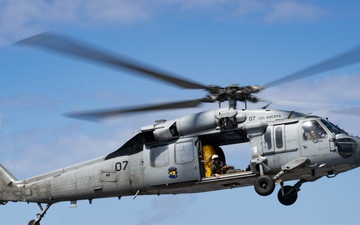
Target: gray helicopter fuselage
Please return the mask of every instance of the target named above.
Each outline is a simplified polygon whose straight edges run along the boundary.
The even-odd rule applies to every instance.
[[[45,203],[112,197],[133,196],[151,194],[173,194],[202,192],[254,185],[257,178],[262,175],[267,175],[280,182],[291,180],[313,181],[323,176],[331,177],[348,170],[358,167],[360,163],[360,141],[358,137],[353,137],[323,118],[294,112],[270,110],[247,110],[220,109],[198,113],[168,121],[159,121],[155,124],[144,127],[119,149],[106,156],[23,180],[18,180],[1,165],[0,170],[0,202],[17,201]],[[218,154],[218,152],[205,152],[205,146],[212,146],[214,150],[222,146],[231,145],[245,142],[250,143],[251,157],[249,161],[249,168],[217,177],[209,174],[209,154]]]

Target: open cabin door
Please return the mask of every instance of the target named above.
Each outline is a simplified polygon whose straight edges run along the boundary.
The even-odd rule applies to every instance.
[[[197,138],[184,138],[172,142],[164,143],[163,145],[147,146],[144,152],[145,179],[148,186],[154,186],[171,184],[190,181],[197,181],[201,179],[198,152],[198,143]]]

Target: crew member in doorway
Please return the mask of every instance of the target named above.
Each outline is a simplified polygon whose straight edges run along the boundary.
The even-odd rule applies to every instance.
[[[226,174],[240,172],[241,170],[234,169],[234,167],[232,166],[228,166],[223,162],[222,162],[217,154],[215,154],[212,156],[211,169],[211,175],[217,177],[215,178],[219,178],[221,174]]]

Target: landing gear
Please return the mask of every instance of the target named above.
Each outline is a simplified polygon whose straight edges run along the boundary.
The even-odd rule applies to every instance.
[[[40,225],[37,221],[35,224],[35,220],[30,220],[32,221],[29,221],[28,225]]]
[[[284,186],[283,181],[281,184],[281,188],[278,193],[278,199],[280,203],[286,206],[288,206],[293,204],[296,202],[298,195],[299,190],[300,192],[300,186],[306,181],[304,180],[300,180],[293,186],[288,186],[290,185]]]
[[[43,217],[44,217],[47,211],[50,207],[53,204],[51,203],[47,204],[45,208],[42,207],[41,203],[38,203],[38,205],[41,211],[41,213],[37,214],[37,219],[32,219],[34,220],[29,221],[28,225],[40,225],[40,222]]]
[[[285,186],[279,190],[278,195],[278,199],[280,203],[286,206],[292,205],[297,199],[298,195],[296,190],[291,186]]]
[[[270,195],[274,191],[275,185],[275,181],[281,181],[281,188],[278,193],[278,199],[282,204],[287,206],[292,204],[296,202],[298,195],[299,190],[300,192],[300,187],[306,180],[301,179],[293,186],[284,186],[283,182],[279,179],[286,173],[306,163],[309,160],[305,157],[301,157],[291,161],[282,166],[280,171],[273,177],[268,176],[264,174],[266,167],[266,165],[254,161],[253,168],[256,168],[256,170],[260,175],[256,180],[254,184],[255,191],[262,196],[266,196]],[[262,161],[265,161],[264,157]]]
[[[262,175],[258,177],[254,184],[255,191],[260,195],[263,196],[267,196],[273,193],[273,192],[275,188],[275,184],[274,180],[270,177],[265,175]]]

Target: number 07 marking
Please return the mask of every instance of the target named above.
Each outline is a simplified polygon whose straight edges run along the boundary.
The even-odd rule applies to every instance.
[[[119,162],[115,163],[115,171],[117,171],[126,170],[128,163],[128,161],[122,161],[124,162]]]

